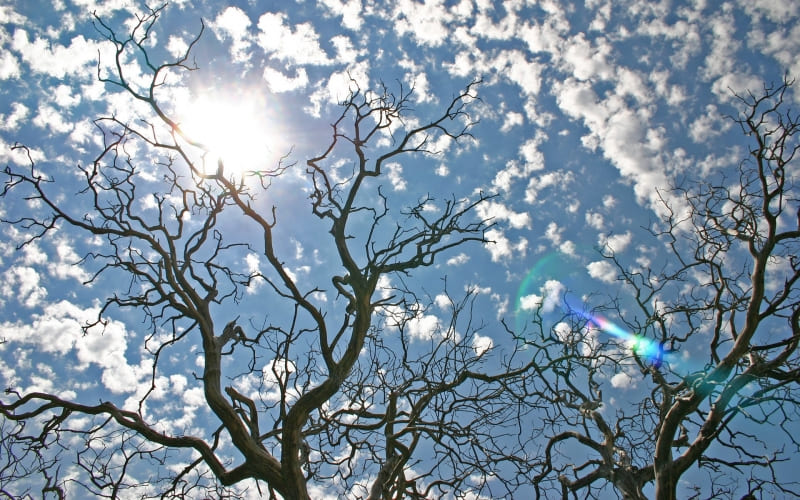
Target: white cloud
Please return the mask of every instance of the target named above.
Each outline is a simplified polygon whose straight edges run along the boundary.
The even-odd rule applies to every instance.
[[[140,13],[136,3],[132,0],[72,0],[73,4],[78,7],[80,12],[93,12],[102,18],[106,18],[117,11],[122,10],[126,10],[132,13]]]
[[[428,0],[423,3],[412,0],[401,0],[395,4],[393,27],[400,36],[410,33],[419,44],[435,47],[439,46],[447,39],[449,32],[447,25],[452,17],[443,1],[444,0]]]
[[[265,13],[259,19],[258,23],[259,33],[257,38],[259,46],[268,54],[279,60],[302,65],[327,65],[331,62],[319,43],[319,37],[311,23],[302,23],[292,27],[287,24],[287,15],[283,13]]]
[[[353,47],[353,43],[349,37],[342,35],[332,37],[331,42],[335,49],[337,54],[336,59],[338,63],[351,64],[356,62],[358,56],[362,54],[363,50],[357,50]]]
[[[463,265],[471,259],[468,254],[462,252],[455,256],[448,259],[445,263],[449,266],[454,266]]]
[[[387,176],[391,183],[394,190],[397,191],[404,191],[407,187],[407,182],[402,178],[403,169],[401,165],[397,163],[392,162],[385,165],[387,172]]]
[[[207,404],[205,397],[203,388],[199,387],[194,387],[187,390],[181,392],[181,400],[192,408],[198,408]]]
[[[300,67],[295,69],[295,75],[291,78],[282,72],[266,66],[263,71],[262,75],[272,93],[281,93],[298,90],[304,88],[308,85],[309,81],[305,68]]]
[[[47,296],[47,289],[40,285],[40,277],[37,271],[31,267],[25,266],[18,266],[7,269],[3,274],[3,282],[0,286],[0,291],[5,298],[15,298],[26,307],[31,308],[40,304],[43,299]]]
[[[563,343],[569,344],[573,344],[576,340],[577,335],[569,324],[565,322],[559,322],[553,327],[553,331],[558,339]]]
[[[560,244],[558,248],[559,252],[569,256],[574,256],[576,251],[576,245],[571,240],[567,240]]]
[[[559,105],[569,116],[581,119],[590,130],[590,134],[585,137],[585,145],[591,149],[598,147],[602,149],[603,155],[613,163],[623,178],[633,182],[637,200],[655,210],[663,208],[662,202],[656,189],[671,185],[661,156],[664,146],[663,131],[648,128],[647,113],[629,108],[623,100],[612,96],[601,102],[588,83],[569,79],[557,88],[557,97]]]
[[[705,112],[691,122],[689,130],[689,135],[695,143],[704,143],[712,138],[717,136],[730,127],[731,121],[723,118],[715,105],[711,104],[706,106]]]
[[[604,221],[603,215],[596,212],[587,211],[585,214],[585,218],[586,224],[593,228],[601,231],[604,227],[605,222]]]
[[[17,58],[9,51],[5,51],[0,57],[0,80],[5,80],[19,78],[21,74],[19,62]]]
[[[523,114],[513,111],[506,111],[503,124],[500,130],[505,133],[512,129],[513,127],[522,125],[524,122],[524,118]]]
[[[651,99],[647,86],[642,75],[635,71],[624,67],[618,67],[617,71],[616,90],[617,94],[622,96],[629,95],[635,98],[641,106],[649,103]]]
[[[541,86],[541,74],[543,70],[543,66],[539,63],[535,61],[529,60],[523,52],[518,50],[511,50],[509,51],[502,51],[495,59],[490,62],[491,67],[499,74],[519,86],[524,95],[534,96],[539,93]]]
[[[73,90],[69,85],[61,84],[63,85],[58,85],[53,93],[53,99],[56,104],[63,108],[68,108],[77,105],[81,100],[80,94],[76,95],[73,94]]]
[[[545,232],[544,237],[550,241],[553,246],[557,246],[561,244],[562,238],[562,234],[565,228],[560,228],[555,221],[551,221],[548,225]]]
[[[38,38],[31,42],[28,37],[28,33],[21,29],[16,29],[13,35],[12,48],[20,54],[24,62],[36,73],[43,73],[61,79],[67,76],[82,76],[87,79],[95,76],[95,65],[99,48],[96,42],[86,40],[81,34],[71,39],[69,46],[65,46],[43,38]]]
[[[493,181],[493,186],[506,192],[510,190],[513,185],[515,180],[521,178],[530,179],[533,173],[544,168],[544,157],[538,147],[547,139],[546,133],[538,129],[534,136],[526,140],[519,148],[519,153],[522,160],[521,164],[515,160],[509,161],[502,170],[497,173]]]
[[[43,129],[48,129],[55,133],[63,134],[71,131],[73,127],[72,123],[67,119],[57,110],[53,107],[48,105],[44,105],[39,108],[37,115],[33,119],[33,124]]]
[[[30,167],[32,159],[34,163],[42,162],[45,158],[44,153],[39,149],[31,147],[27,152],[21,149],[12,150],[10,145],[6,143],[0,137],[0,163],[12,163],[16,165]]]
[[[507,40],[511,38],[516,34],[518,17],[513,11],[507,13],[507,15],[495,23],[490,15],[485,11],[480,11],[474,18],[472,32],[483,38],[498,40]],[[510,8],[512,4],[506,3],[506,9]]]
[[[533,294],[529,294],[524,296],[520,297],[519,302],[519,308],[524,311],[529,311],[534,310],[538,308],[542,305],[543,301],[543,297],[541,295]]]
[[[0,130],[7,130],[14,131],[18,129],[20,125],[27,117],[29,113],[29,109],[23,103],[17,102],[11,103],[12,110],[9,115],[0,114]]]
[[[589,264],[586,267],[590,276],[603,282],[608,283],[612,283],[616,281],[618,276],[617,269],[612,264],[605,260],[600,261],[596,261]]]
[[[36,241],[33,241],[24,246],[22,250],[23,254],[22,262],[26,265],[45,264],[48,259],[47,253],[43,252]]]
[[[219,40],[224,40],[231,39],[230,53],[234,61],[239,62],[247,62],[250,58],[249,51],[251,44],[248,32],[249,28],[252,23],[246,13],[238,7],[229,6],[223,11],[210,23],[213,31]],[[173,45],[171,51],[180,49],[180,45]]]
[[[569,171],[557,170],[530,177],[528,184],[525,191],[525,201],[531,205],[539,201],[539,193],[546,188],[555,187],[562,192],[567,192],[571,189],[571,185],[574,181],[574,173]],[[553,199],[548,200],[541,200],[541,203],[548,201],[552,203]]]
[[[449,339],[455,341],[459,339],[459,334],[451,329],[434,314],[428,314],[424,308],[417,304],[406,308],[395,306],[388,306],[383,310],[386,314],[385,321],[387,327],[394,328],[403,327],[405,332],[411,339],[424,341]],[[439,309],[449,308],[449,300],[444,296],[439,296],[434,300]]]
[[[169,35],[168,42],[166,47],[168,52],[174,57],[180,57],[185,54],[189,47],[188,43],[180,37],[173,35]]]
[[[482,336],[476,333],[472,338],[472,346],[478,356],[483,354],[494,346],[492,338],[487,336]]]
[[[321,3],[335,15],[342,17],[341,25],[346,28],[357,32],[361,28],[363,21],[361,15],[363,7],[361,0],[322,0]]]
[[[250,276],[254,276],[260,274],[260,260],[258,255],[254,253],[249,253],[245,258],[245,263],[247,267],[247,271]],[[264,279],[256,278],[250,282],[250,286],[247,288],[246,293],[251,294],[256,294],[265,283]]]
[[[48,271],[51,275],[61,279],[73,278],[82,283],[90,279],[91,275],[79,265],[80,258],[76,252],[71,242],[65,238],[59,238],[55,241],[56,251],[58,261],[48,263]]]
[[[593,46],[591,42],[587,40],[584,33],[579,33],[578,35],[568,40],[562,56],[572,74],[580,80],[587,80],[597,78],[604,80],[610,80],[614,73],[613,67],[607,60],[612,50],[610,45],[605,38],[599,37],[593,40],[597,44]]]
[[[632,240],[632,234],[629,230],[624,233],[611,235],[600,235],[598,242],[601,247],[603,246],[616,253],[624,252]]]
[[[408,332],[412,339],[423,340],[429,340],[433,338],[435,334],[442,334],[442,325],[440,319],[434,315],[420,313],[408,320],[406,327]]]
[[[519,299],[519,306],[521,310],[528,311],[540,308],[542,313],[548,313],[553,311],[561,304],[562,296],[566,289],[564,285],[557,280],[548,280],[539,288],[539,294],[530,294],[523,296]]]
[[[508,208],[508,206],[503,203],[492,201],[478,205],[477,214],[482,220],[490,219],[494,221],[507,221],[512,228],[518,229],[531,227],[531,218],[529,214],[524,212],[516,212]]]
[[[369,70],[369,64],[367,60],[363,60],[349,66],[345,70],[333,72],[329,78],[326,86],[322,88],[309,99],[315,104],[313,115],[318,117],[319,101],[325,101],[332,103],[338,103],[344,100],[352,92],[361,89],[365,89],[370,87]]]
[[[538,148],[542,141],[539,137],[536,137],[528,140],[520,146],[520,155],[524,161],[524,167],[526,174],[543,169],[544,167],[544,156]]]
[[[514,251],[524,255],[527,249],[528,243],[526,239],[521,237],[515,245],[507,238],[503,232],[495,228],[486,231],[486,238],[489,242],[484,245],[490,253],[492,261],[497,262],[511,257]]]
[[[406,80],[412,82],[414,92],[413,96],[416,101],[421,103],[424,102],[436,102],[436,96],[430,92],[430,85],[427,74],[423,71],[406,74]]]
[[[636,381],[631,375],[624,371],[620,371],[622,372],[617,373],[611,377],[610,381],[613,387],[623,389],[632,389],[636,388]]]
[[[148,372],[147,368],[129,365],[126,356],[128,334],[123,324],[110,319],[105,326],[92,327],[84,334],[82,327],[88,323],[97,319],[98,309],[93,307],[84,309],[65,300],[45,306],[42,313],[32,315],[28,324],[5,322],[0,325],[0,337],[5,338],[8,342],[33,345],[41,352],[52,354],[65,355],[70,352],[74,352],[79,362],[77,369],[82,370],[92,364],[99,366],[102,370],[101,380],[105,387],[115,393],[130,393],[136,391],[138,383]]]
[[[504,168],[497,172],[492,183],[494,188],[507,192],[511,190],[515,179],[522,177],[522,173],[521,169],[516,161],[508,161]]]

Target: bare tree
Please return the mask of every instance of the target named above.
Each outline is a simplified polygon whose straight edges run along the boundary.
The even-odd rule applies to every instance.
[[[734,119],[748,139],[748,157],[739,166],[738,178],[707,181],[676,189],[671,198],[662,197],[667,214],[650,232],[669,249],[669,260],[659,272],[642,265],[630,266],[607,247],[603,255],[617,266],[623,292],[616,301],[600,310],[570,314],[554,328],[547,328],[541,314],[534,316],[537,335],[528,334],[527,341],[543,360],[538,364],[539,398],[551,404],[543,423],[548,436],[534,480],[539,494],[560,487],[564,498],[606,496],[610,484],[623,499],[678,499],[679,481],[691,469],[707,473],[706,486],[696,486],[696,498],[738,497],[757,498],[800,494],[800,483],[779,466],[797,453],[800,316],[800,205],[793,162],[798,148],[800,117],[789,110],[789,79],[758,94],[736,95],[744,111]],[[615,391],[609,381],[614,374],[633,374],[638,391]],[[680,488],[685,493],[692,488],[684,483]]]
[[[507,494],[524,483],[522,415],[532,411],[522,383],[534,366],[514,351],[501,356],[472,342],[484,326],[472,318],[473,293],[451,299],[450,316],[431,332],[427,350],[410,349],[409,325],[426,314],[432,299],[412,290],[413,271],[432,265],[442,254],[468,243],[485,243],[490,221],[476,218],[474,209],[488,197],[437,199],[423,195],[418,204],[394,212],[378,181],[388,161],[412,155],[435,154],[435,140],[446,137],[455,142],[468,137],[474,122],[466,110],[476,98],[477,80],[455,95],[441,114],[427,122],[405,122],[412,91],[365,91],[354,85],[331,129],[330,141],[322,153],[306,162],[304,171],[311,212],[320,223],[320,245],[328,244],[338,259],[337,267],[316,269],[312,286],[300,281],[285,264],[279,246],[290,230],[281,228],[281,208],[264,203],[265,192],[296,166],[283,163],[251,173],[249,181],[231,174],[222,160],[210,170],[201,145],[185,134],[159,96],[181,73],[198,69],[189,59],[199,36],[178,60],[158,64],[147,48],[161,9],[143,15],[125,37],[97,18],[96,28],[115,49],[115,75],[97,74],[105,84],[120,88],[154,113],[154,118],[131,123],[110,115],[95,121],[105,143],[94,161],[80,168],[84,188],[65,203],[56,183],[31,160],[29,170],[6,167],[5,199],[28,199],[38,207],[27,216],[5,222],[25,231],[27,245],[60,230],[85,235],[103,242],[82,261],[96,270],[89,283],[104,281],[101,312],[87,330],[102,326],[118,309],[143,311],[151,326],[143,348],[151,357],[151,385],[134,410],[110,401],[81,401],[43,392],[21,393],[10,387],[0,403],[3,448],[9,458],[2,471],[6,496],[21,495],[38,484],[43,496],[81,489],[99,497],[234,497],[241,491],[229,486],[256,487],[264,495],[289,499],[308,498],[310,483],[368,498],[424,498],[449,492],[456,496],[480,491]],[[202,370],[195,378],[210,412],[206,428],[173,429],[162,425],[146,408],[160,404],[151,397],[170,368],[168,352],[199,352]],[[232,312],[247,288],[259,281],[264,310],[276,311],[267,322],[243,321]],[[249,273],[232,263],[251,250],[266,259],[266,270]],[[125,66],[134,57],[149,71],[149,86],[133,84]],[[250,238],[238,241],[228,233],[232,223],[246,226]],[[253,394],[238,390],[233,382],[249,377],[256,381]],[[347,175],[333,163],[346,152],[353,170]],[[326,290],[339,298],[330,306],[324,306],[315,297]],[[511,471],[507,479],[496,481],[504,463]],[[160,179],[156,185],[148,176],[155,163]],[[155,199],[154,208],[145,209],[144,198]],[[109,291],[106,283],[126,283]]]

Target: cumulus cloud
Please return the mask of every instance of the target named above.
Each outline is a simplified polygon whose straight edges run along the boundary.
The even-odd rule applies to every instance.
[[[435,314],[430,313],[418,303],[405,308],[391,306],[384,308],[386,328],[403,328],[404,333],[413,341],[432,341],[449,340],[458,341],[461,336]],[[450,303],[446,296],[441,295],[436,298],[435,303],[439,309],[449,309]]]
[[[401,165],[395,162],[384,165],[387,171],[387,175],[390,182],[391,182],[392,186],[395,191],[403,191],[407,188],[407,183],[402,175],[403,169]]]
[[[0,57],[0,80],[6,80],[19,77],[21,73],[18,59],[10,52],[4,52]]]
[[[517,112],[509,111],[505,113],[504,120],[500,130],[505,133],[512,129],[513,127],[522,125],[524,122],[524,118],[522,114]]]
[[[588,83],[570,79],[559,86],[557,98],[560,106],[567,114],[577,119],[581,119],[590,130],[590,134],[584,137],[584,144],[591,149],[600,148],[604,156],[614,164],[622,177],[632,182],[638,201],[658,211],[663,205],[656,189],[671,185],[660,152],[663,148],[663,132],[655,129],[648,129],[646,118],[626,105],[623,100],[613,97],[600,100]]]
[[[252,42],[248,32],[252,22],[244,11],[237,7],[229,6],[220,13],[210,24],[211,27],[217,38],[221,40],[231,40],[230,51],[231,56],[235,62],[246,62],[250,60],[250,56],[249,52]],[[178,54],[182,53],[180,50],[186,42],[170,40],[171,50],[176,50]]]
[[[263,70],[262,75],[272,93],[282,93],[302,89],[308,85],[309,79],[305,69],[301,67],[295,69],[295,75],[290,77],[280,71],[267,66]]]
[[[288,16],[284,13],[267,13],[263,14],[259,19],[258,24],[259,33],[257,39],[258,44],[266,53],[279,60],[301,65],[327,65],[331,62],[319,42],[319,36],[311,23],[303,23],[292,26],[288,25]]]
[[[603,230],[605,222],[602,214],[595,212],[589,211],[585,213],[585,218],[586,224],[593,228],[599,230]]]
[[[630,374],[625,371],[622,371],[612,376],[610,380],[612,386],[616,388],[625,389],[632,389],[636,388],[636,379],[631,376]]]
[[[73,127],[73,125],[69,119],[64,116],[61,112],[52,106],[48,105],[44,105],[39,108],[37,115],[33,119],[33,124],[40,128],[47,129],[58,134],[64,134],[71,131]]]
[[[476,333],[472,338],[472,346],[477,355],[482,355],[494,346],[492,338],[487,336],[483,336]]]
[[[18,266],[7,269],[3,274],[3,282],[0,286],[0,290],[5,298],[15,298],[26,307],[31,308],[39,305],[43,299],[47,296],[47,289],[40,285],[40,277],[38,272],[31,267],[25,266]]]
[[[601,37],[591,41],[586,39],[585,34],[580,33],[576,36],[568,39],[562,55],[568,71],[580,80],[588,80],[592,78],[597,78],[608,81],[614,75],[614,67],[607,61],[612,50],[610,45],[606,39]]]
[[[29,108],[22,103],[18,102],[11,103],[11,113],[7,115],[0,114],[0,130],[6,130],[13,131],[18,129],[20,125],[29,115]]]
[[[497,262],[511,257],[516,252],[524,255],[528,246],[528,241],[524,237],[520,237],[517,243],[512,243],[505,235],[503,231],[495,228],[486,231],[485,235],[488,242],[485,245],[491,256],[492,261]]]
[[[705,113],[696,118],[690,125],[689,131],[689,135],[695,143],[703,143],[716,136],[717,136],[725,130],[730,127],[730,120],[725,120],[715,105],[707,105],[705,108]]]
[[[342,35],[332,37],[331,42],[336,51],[336,60],[341,63],[348,64],[355,63],[359,55],[363,54],[363,50],[358,50],[354,48],[353,43],[349,37]]]
[[[548,225],[545,232],[544,237],[550,241],[553,246],[557,246],[561,244],[562,239],[562,235],[564,228],[559,227],[555,221],[551,221]]]
[[[546,200],[541,200],[539,194],[544,190],[548,188],[556,188],[561,192],[569,192],[574,181],[574,174],[568,171],[559,170],[548,172],[541,175],[536,175],[531,177],[526,188],[524,198],[527,203],[532,204],[539,202],[544,203]]]
[[[395,4],[395,8],[393,12],[393,27],[400,36],[409,34],[418,42],[423,45],[434,47],[441,45],[449,35],[449,31],[447,25],[452,16],[442,1],[434,1],[421,3],[413,0],[401,0]]]
[[[362,27],[363,19],[361,15],[363,10],[362,3],[360,0],[322,0],[322,4],[334,15],[341,18],[341,25],[346,28],[355,31],[359,30]]]
[[[101,381],[106,388],[114,393],[130,393],[136,391],[138,383],[148,372],[147,368],[129,364],[126,355],[128,334],[124,325],[118,321],[110,320],[105,326],[92,328],[84,335],[82,327],[88,323],[97,319],[98,309],[94,307],[84,308],[63,300],[56,303],[45,305],[42,312],[33,314],[29,322],[3,322],[0,326],[0,336],[10,342],[33,346],[40,352],[63,356],[73,352],[79,363],[75,368],[82,371],[90,365],[97,365],[102,371]]]
[[[88,78],[94,74],[94,65],[96,64],[99,47],[96,42],[87,40],[81,34],[72,38],[69,45],[65,46],[44,38],[37,38],[31,41],[27,32],[21,28],[14,31],[11,46],[13,50],[17,52],[33,72],[45,74],[57,78],[62,79],[68,76],[74,77],[81,76]]]
[[[524,95],[534,96],[539,93],[541,86],[541,74],[543,70],[543,65],[533,60],[528,59],[522,51],[516,50],[501,51],[500,54],[489,63],[494,70],[517,85]]]
[[[548,280],[539,288],[539,294],[529,294],[521,297],[519,301],[519,308],[524,311],[529,311],[541,308],[541,313],[548,313],[554,311],[561,303],[562,297],[567,288],[558,280]]]
[[[624,252],[631,242],[633,234],[629,231],[624,232],[626,233],[609,235],[600,235],[598,242],[601,247],[605,247],[616,253]]]
[[[611,263],[606,260],[590,262],[586,267],[588,272],[591,277],[606,283],[614,283],[617,279],[618,273],[616,268]]]
[[[506,163],[505,167],[496,174],[493,182],[493,186],[498,189],[505,191],[510,191],[517,179],[530,179],[533,173],[544,168],[544,156],[539,147],[547,140],[547,136],[542,130],[538,130],[535,134],[524,142],[519,149],[519,154],[521,161],[512,160]]]
[[[467,263],[470,259],[469,255],[463,252],[449,258],[445,263],[449,266],[458,266]]]
[[[51,275],[61,279],[72,278],[82,283],[90,279],[91,275],[82,267],[78,264],[81,259],[75,250],[71,241],[66,238],[58,238],[55,242],[57,260],[48,263],[48,271]]]
[[[493,201],[480,204],[477,208],[478,216],[482,219],[490,219],[494,221],[506,221],[513,228],[517,229],[526,228],[530,228],[531,224],[531,218],[529,214],[524,212],[516,212],[508,208],[508,206],[502,203]]]
[[[258,255],[254,253],[249,253],[245,258],[245,264],[247,268],[247,271],[250,276],[255,276],[260,274],[260,260]],[[251,294],[257,293],[266,282],[260,278],[255,278],[250,283],[246,290],[246,293]]]

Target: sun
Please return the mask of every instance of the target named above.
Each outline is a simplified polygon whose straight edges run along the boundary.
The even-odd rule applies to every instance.
[[[199,94],[185,104],[180,115],[179,125],[185,137],[192,142],[199,145],[204,152],[202,160],[204,171],[208,173],[215,171],[221,159],[226,175],[242,175],[248,172],[274,169],[281,154],[276,149],[281,147],[282,141],[278,130],[271,118],[264,99],[243,93],[236,95],[216,91]]]

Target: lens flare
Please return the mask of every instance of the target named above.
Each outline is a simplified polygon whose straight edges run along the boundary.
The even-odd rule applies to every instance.
[[[623,341],[639,359],[657,369],[666,361],[670,363],[669,367],[672,371],[680,365],[682,370],[688,368],[686,356],[677,356],[671,348],[666,348],[664,342],[655,341],[629,331],[602,316],[587,312],[581,306],[573,307],[569,302],[566,292],[573,287],[573,283],[578,281],[579,271],[567,257],[557,252],[542,256],[523,278],[516,293],[515,304],[515,318],[517,330],[521,332],[525,330],[525,324],[534,310],[541,314],[551,313],[577,315],[584,318],[590,326]]]
[[[625,330],[618,325],[601,316],[589,314],[584,312],[580,314],[585,317],[589,323],[595,326],[599,329],[615,337],[626,341],[634,354],[648,361],[657,369],[661,367],[665,357],[670,352],[665,350],[663,342],[657,342],[629,332]]]

